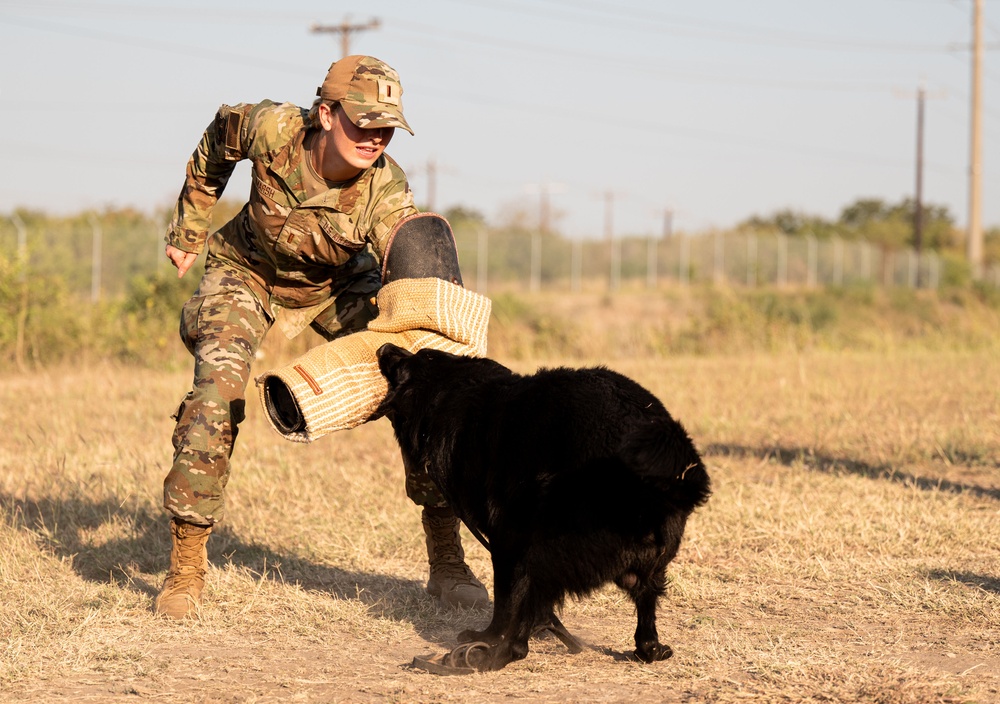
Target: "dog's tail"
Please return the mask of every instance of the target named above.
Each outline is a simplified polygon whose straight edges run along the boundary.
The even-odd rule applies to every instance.
[[[683,511],[689,512],[706,502],[711,492],[710,482],[705,466],[693,442],[679,422],[672,419],[662,419],[649,424],[631,433],[624,439],[620,453],[621,458],[643,482],[661,491],[668,502]]]

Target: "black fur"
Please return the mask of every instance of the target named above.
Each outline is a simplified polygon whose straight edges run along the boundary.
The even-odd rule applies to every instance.
[[[474,665],[479,669],[498,669],[528,653],[528,639],[535,625],[549,623],[567,595],[583,596],[611,581],[626,591],[637,607],[636,656],[646,662],[669,658],[673,651],[659,642],[655,624],[656,603],[666,586],[666,568],[678,550],[689,514],[709,497],[709,479],[699,454],[683,428],[653,395],[632,380],[605,368],[543,370],[524,377],[493,361],[424,350],[414,355],[389,343],[378,350],[379,363],[390,389],[380,411],[390,417],[406,466],[424,466],[465,525],[488,539],[494,570],[494,615],[484,632],[464,631],[459,641],[481,640],[491,644]]]

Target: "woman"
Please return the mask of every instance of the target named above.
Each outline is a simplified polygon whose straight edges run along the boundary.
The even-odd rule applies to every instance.
[[[384,152],[398,126],[413,134],[402,113],[400,76],[390,66],[371,56],[349,56],[332,65],[310,110],[272,101],[221,107],[188,163],[186,177],[167,235],[166,255],[183,277],[208,242],[207,268],[195,295],[185,304],[181,317],[180,336],[195,359],[194,384],[175,414],[173,465],[164,482],[164,506],[171,512],[172,560],[155,611],[177,619],[198,614],[207,562],[206,544],[213,526],[224,517],[224,490],[230,474],[230,458],[244,411],[251,361],[273,323],[290,338],[310,326],[327,340],[364,329],[377,312],[372,301],[381,284],[379,262],[395,225],[417,212],[403,170]],[[488,603],[486,591],[464,562],[456,518],[431,483],[407,480],[409,495],[422,507],[431,573],[427,590],[450,605],[479,606]],[[253,165],[250,199],[237,216],[208,239],[212,211],[235,167],[244,158]],[[410,492],[411,483],[426,490]]]

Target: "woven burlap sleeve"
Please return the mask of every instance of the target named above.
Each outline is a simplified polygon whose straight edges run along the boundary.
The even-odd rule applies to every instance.
[[[316,347],[287,366],[265,372],[256,379],[260,399],[270,425],[287,439],[298,442],[311,442],[331,432],[356,427],[370,418],[386,395],[387,385],[379,369],[375,353],[382,344],[391,343],[413,352],[423,348],[432,348],[467,356],[486,356],[491,301],[486,297],[440,279],[403,279],[386,284],[377,295],[379,314],[365,330]],[[290,392],[305,422],[303,431],[284,432],[271,415],[265,398],[264,383],[271,376],[280,379]]]

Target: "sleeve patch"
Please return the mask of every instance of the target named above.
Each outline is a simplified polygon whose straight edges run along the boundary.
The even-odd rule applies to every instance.
[[[225,139],[225,147],[229,150],[240,151],[240,132],[243,115],[242,111],[236,110],[232,110],[227,116]]]

